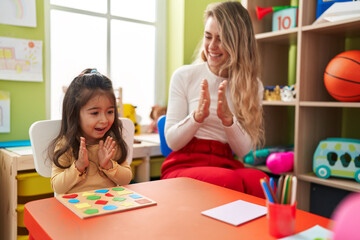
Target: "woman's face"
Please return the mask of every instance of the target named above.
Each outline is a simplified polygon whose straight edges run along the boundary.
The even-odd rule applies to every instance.
[[[105,134],[111,127],[114,121],[115,117],[115,105],[107,96],[103,95],[96,95],[88,101],[80,110],[80,126],[82,133],[82,135],[85,139],[87,144],[96,144]]]
[[[222,46],[220,36],[219,37],[218,25],[217,21],[212,17],[209,17],[206,22],[205,26],[204,37],[204,52],[210,69],[214,74],[219,75],[219,72],[222,65],[228,60],[229,56],[229,55]],[[227,72],[226,70],[223,74],[222,72],[222,77],[227,77]]]

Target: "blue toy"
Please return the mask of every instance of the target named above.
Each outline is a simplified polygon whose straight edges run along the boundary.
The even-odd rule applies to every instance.
[[[315,151],[313,158],[313,170],[318,177],[326,179],[332,176],[348,178],[354,179],[360,183],[360,140],[355,139],[335,138],[328,138],[321,141]]]
[[[270,154],[275,153],[285,152],[289,151],[293,151],[293,145],[288,145],[290,146],[274,146],[268,147],[261,149],[255,151],[255,157],[252,150],[245,156],[244,157],[244,162],[248,164],[255,165],[261,165],[266,163],[266,161]]]

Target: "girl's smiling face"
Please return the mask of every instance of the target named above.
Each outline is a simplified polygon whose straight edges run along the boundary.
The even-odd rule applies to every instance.
[[[217,21],[212,17],[209,17],[206,22],[205,26],[204,37],[204,53],[207,60],[208,65],[211,71],[215,74],[219,76],[220,69],[223,64],[228,60],[229,56],[229,55],[222,46],[221,41],[219,34],[218,25]],[[221,77],[226,77],[227,72],[221,75],[224,75]]]
[[[86,141],[87,144],[97,144],[98,142],[105,134],[111,127],[114,121],[115,117],[115,104],[110,98],[103,94],[97,94],[88,101],[80,110],[80,126],[81,132]]]

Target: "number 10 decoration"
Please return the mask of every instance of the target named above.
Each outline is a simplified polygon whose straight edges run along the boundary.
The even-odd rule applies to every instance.
[[[294,28],[297,26],[297,18],[298,8],[296,7],[290,7],[292,8],[288,8],[278,11],[274,12],[273,14],[272,31],[285,30],[289,29]]]

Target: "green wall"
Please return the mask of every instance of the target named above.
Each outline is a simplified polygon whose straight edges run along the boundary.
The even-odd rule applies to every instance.
[[[174,1],[169,0],[167,3],[167,20],[168,18],[167,27],[167,63],[166,70],[167,68],[166,77],[167,83],[166,90],[168,93],[170,79],[172,74],[179,66],[183,65],[184,59],[183,61],[184,37],[184,0],[180,0]]]
[[[41,82],[8,81],[0,79],[0,90],[5,91],[10,93],[10,133],[0,133],[0,141],[24,140],[29,139],[28,130],[31,124],[35,121],[45,119],[46,114],[45,99],[45,81]],[[44,40],[44,6],[43,1],[36,1],[37,24],[37,28],[16,26],[0,24],[0,36],[5,37],[18,38],[36,40],[43,40],[43,58],[44,56],[45,43]],[[42,74],[45,80],[45,73]]]

